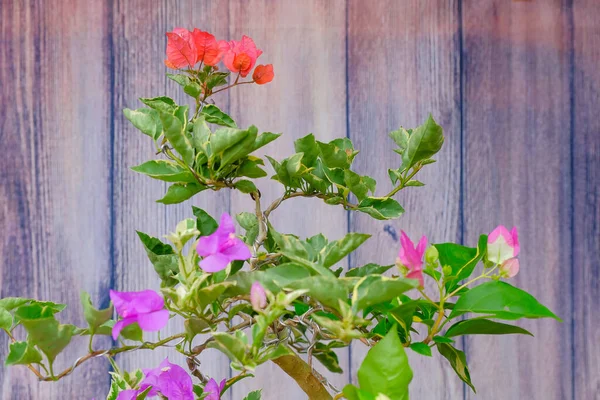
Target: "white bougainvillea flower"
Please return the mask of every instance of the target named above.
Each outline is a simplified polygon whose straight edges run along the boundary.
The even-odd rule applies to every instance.
[[[506,227],[500,225],[493,230],[488,236],[487,255],[488,260],[496,264],[502,264],[506,261],[517,256],[520,250],[517,228],[515,227],[509,232]]]

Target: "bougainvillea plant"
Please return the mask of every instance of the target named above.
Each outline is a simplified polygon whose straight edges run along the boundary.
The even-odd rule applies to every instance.
[[[262,52],[247,35],[239,41],[219,41],[207,32],[177,28],[167,34],[166,66],[175,71],[167,76],[179,84],[193,100],[193,106],[179,105],[169,97],[141,98],[144,108],[123,110],[126,118],[155,144],[157,157],[131,169],[171,185],[159,203],[176,204],[211,191],[237,190],[252,198],[254,208],[231,216],[227,213],[214,217],[197,207],[166,236],[170,244],[138,231],[138,236],[161,282],[160,292],[145,290],[134,292],[110,291],[111,306],[96,310],[86,292],[81,297],[87,328],[58,322],[57,316],[66,305],[24,298],[0,298],[0,326],[11,339],[6,365],[25,365],[42,381],[56,381],[70,374],[77,366],[96,357],[107,357],[113,367],[109,400],[156,398],[219,400],[237,381],[251,376],[257,366],[272,361],[293,379],[310,399],[391,400],[408,399],[409,385],[413,377],[405,351],[432,357],[434,351],[446,360],[460,378],[474,390],[464,353],[455,347],[457,338],[463,335],[492,334],[531,334],[511,322],[523,318],[558,318],[532,296],[504,281],[518,274],[520,252],[517,230],[499,226],[487,235],[483,233],[473,247],[452,243],[429,244],[425,235],[416,244],[402,231],[397,259],[386,265],[368,264],[345,271],[339,263],[369,238],[368,234],[350,233],[338,240],[329,240],[321,234],[305,239],[284,232],[286,226],[273,226],[269,219],[281,203],[296,197],[313,197],[317,201],[382,220],[398,218],[405,212],[393,195],[406,188],[422,186],[416,174],[432,162],[444,142],[443,130],[431,117],[414,129],[401,128],[389,133],[399,160],[388,172],[393,188],[389,193],[376,195],[376,180],[351,170],[357,151],[346,137],[323,143],[310,134],[295,141],[295,154],[281,160],[266,157],[274,171],[271,178],[281,185],[281,196],[264,200],[252,180],[268,176],[264,160],[254,152],[278,138],[280,134],[259,131],[256,126],[240,127],[212,101],[213,94],[247,84],[267,84],[275,78],[272,65],[255,65]],[[342,373],[335,350],[354,343],[370,348],[358,371],[357,384],[335,389],[319,371]],[[173,364],[168,359],[139,371],[121,371],[114,358],[123,352],[169,346],[186,358],[186,365]],[[200,365],[201,355],[206,348],[218,349],[230,358],[234,377],[206,376]],[[76,335],[89,337],[89,350],[64,371],[55,371],[52,363]],[[171,318],[180,320],[181,332],[155,341],[144,341],[144,332],[161,331]],[[113,336],[113,348],[97,349],[93,339],[99,335]],[[262,398],[260,390],[247,395],[246,400]],[[26,337],[16,338],[19,325]]]

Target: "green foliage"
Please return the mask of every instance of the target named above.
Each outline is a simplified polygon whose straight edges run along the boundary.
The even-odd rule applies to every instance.
[[[475,287],[461,295],[453,308],[449,318],[454,318],[469,312],[473,313],[490,315],[497,319],[515,320],[521,318],[552,318],[561,320],[547,308],[541,304],[532,296],[524,291],[513,286],[505,282],[497,281],[490,281]]]
[[[244,399],[245,400],[261,400],[261,390],[257,390],[257,391],[250,392]]]
[[[83,308],[84,316],[89,326],[89,332],[93,335],[98,329],[102,325],[111,319],[113,313],[113,309],[112,305],[105,309],[99,310],[93,307],[90,296],[87,292],[81,292],[81,301]]]
[[[138,236],[144,246],[149,259],[153,265],[156,272],[160,278],[163,286],[174,286],[178,281],[174,278],[179,272],[179,266],[178,257],[171,246],[160,241],[158,238],[152,237],[142,232],[137,231]]]
[[[534,336],[530,332],[520,327],[497,322],[486,319],[469,319],[467,320],[459,321],[448,329],[445,334],[446,337],[451,337],[463,335],[484,334],[498,335],[509,334],[524,334]]]
[[[408,400],[408,386],[413,376],[412,371],[408,363],[408,359],[403,346],[398,337],[396,329],[392,328],[386,336],[379,343],[369,350],[357,373],[360,389],[349,385],[344,388],[344,393],[348,399],[352,400],[365,398],[360,395],[360,391],[370,394],[374,400],[378,394],[382,394],[391,399],[404,400]]]
[[[487,246],[487,235],[481,235],[479,239],[477,248],[472,248],[452,243],[435,244],[434,246],[438,251],[439,260],[442,266],[450,266],[451,272],[446,278],[446,288],[448,292],[454,291],[461,280],[469,278],[477,265],[482,259],[486,252]]]
[[[436,343],[436,346],[439,352],[443,357],[447,359],[453,369],[462,381],[466,383],[474,392],[476,392],[475,388],[472,384],[469,371],[467,366],[465,354],[461,351],[455,348],[451,345],[447,343]]]

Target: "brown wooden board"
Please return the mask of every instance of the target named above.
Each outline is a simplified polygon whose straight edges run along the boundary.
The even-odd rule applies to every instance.
[[[600,108],[600,25],[597,20],[600,13],[600,3],[592,0],[573,2],[573,18],[574,24],[573,43],[573,131],[573,231],[573,257],[570,263],[573,273],[572,291],[574,304],[573,311],[574,344],[573,361],[573,399],[600,400],[600,346],[600,311],[596,305],[600,295],[600,124],[597,119]]]
[[[149,137],[142,134],[123,117],[122,109],[126,107],[134,109],[144,106],[138,101],[138,97],[170,96],[181,105],[190,101],[178,85],[167,78],[164,73],[174,73],[164,66],[166,39],[165,33],[177,27],[195,28],[208,31],[221,38],[227,38],[228,14],[222,2],[164,1],[152,3],[141,1],[116,1],[112,19],[113,33],[115,90],[113,94],[113,112],[115,117],[114,152],[114,181],[113,185],[115,222],[114,233],[114,247],[115,289],[128,290],[159,289],[159,280],[136,234],[136,230],[161,238],[174,230],[177,223],[185,218],[193,217],[191,206],[195,205],[218,217],[224,211],[229,210],[229,193],[224,191],[219,193],[205,192],[186,202],[176,205],[165,205],[154,202],[166,194],[167,184],[133,172],[129,168],[156,157],[154,145]],[[154,368],[167,356],[173,361],[186,368],[185,359],[173,350],[164,348],[151,351],[139,351],[116,358],[124,369],[145,368]],[[203,373],[218,380],[229,375],[229,363],[226,357],[214,350],[208,350],[201,357]],[[163,333],[162,337],[182,331],[182,322],[178,317]],[[148,333],[144,338],[148,340],[157,337]]]
[[[110,86],[108,64],[109,52],[106,46],[109,32],[106,9],[103,2],[62,1],[3,2],[0,6],[0,136],[3,151],[0,160],[0,211],[1,297],[14,296],[30,297],[67,303],[69,308],[57,315],[62,322],[85,326],[79,298],[81,290],[89,291],[94,302],[107,305],[110,282],[110,129]],[[30,371],[22,366],[0,368],[1,399],[91,398],[108,391],[108,362],[94,359],[60,383],[39,383]],[[74,360],[87,352],[86,338],[76,338],[55,363],[54,370],[58,372],[71,365]],[[3,332],[0,336],[0,359],[5,360],[8,347],[7,337]],[[108,340],[99,339],[94,342],[100,348],[110,345]],[[18,339],[24,340],[26,333],[17,328]]]
[[[466,398],[499,399],[563,399],[571,396],[571,331],[570,320],[571,250],[570,241],[561,235],[569,230],[571,201],[570,132],[570,101],[569,88],[570,66],[570,29],[566,4],[558,1],[544,2],[466,1],[463,5],[463,19],[464,147],[463,172],[465,177],[464,190],[465,242],[474,244],[479,234],[489,232],[499,224],[519,227],[521,247],[520,259],[521,271],[512,283],[532,294],[566,321],[562,324],[550,319],[515,322],[531,331],[537,337],[517,336],[471,336],[466,339],[466,353],[473,383],[481,395],[476,397],[469,389]]]
[[[294,155],[293,141],[312,132],[318,140],[326,142],[346,135],[345,48],[345,23],[344,2],[337,0],[328,2],[316,1],[254,1],[230,3],[230,38],[240,40],[242,33],[253,37],[258,47],[264,51],[257,63],[274,64],[275,79],[267,85],[235,88],[231,94],[231,116],[243,127],[254,124],[262,131],[281,132],[282,136],[262,151],[278,160]],[[328,238],[338,239],[347,233],[346,215],[343,209],[327,205],[317,199],[293,199],[285,202],[274,212],[271,221],[278,230],[307,237],[323,232]],[[255,378],[242,381],[233,388],[232,399],[242,399],[249,391],[263,387],[263,399],[306,399],[306,395],[273,363],[259,367]],[[283,194],[283,185],[265,178],[259,182],[264,208]],[[249,197],[236,194],[232,196],[231,212],[252,211],[253,204]],[[346,374],[324,374],[331,383],[340,389],[347,381]],[[343,350],[338,353],[341,368],[347,372],[348,352]],[[320,373],[327,370],[315,359],[314,366]],[[272,168],[267,164],[269,176],[273,174]],[[346,265],[344,260],[339,266]]]
[[[375,177],[378,183],[377,194],[383,196],[393,188],[386,172],[388,168],[398,168],[401,163],[400,156],[392,151],[394,145],[387,133],[400,127],[413,128],[424,122],[430,112],[444,129],[446,141],[436,163],[425,168],[417,177],[427,186],[416,188],[407,188],[395,196],[407,212],[397,220],[385,222],[373,220],[368,215],[356,214],[351,215],[350,230],[372,234],[372,238],[352,258],[351,266],[356,267],[372,262],[388,265],[395,262],[399,249],[398,238],[402,229],[417,241],[424,234],[433,242],[455,241],[460,239],[460,109],[458,2],[412,1],[406,2],[388,1],[374,2],[350,1],[348,13],[348,59],[349,137],[360,152],[355,163],[357,172]],[[454,399],[463,397],[463,386],[449,366],[439,355],[427,358],[408,350],[414,377],[411,386],[411,398],[436,399]],[[365,346],[358,342],[352,345],[351,359],[352,379],[356,380],[356,373],[367,351]],[[435,296],[434,286],[429,282],[426,289]]]

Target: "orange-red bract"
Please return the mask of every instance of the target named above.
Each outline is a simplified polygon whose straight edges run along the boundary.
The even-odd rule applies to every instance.
[[[268,83],[272,81],[274,77],[273,67],[271,63],[267,65],[258,65],[255,69],[253,73],[253,78],[254,82],[260,85]]]

